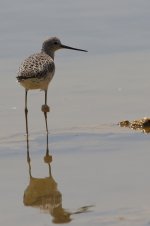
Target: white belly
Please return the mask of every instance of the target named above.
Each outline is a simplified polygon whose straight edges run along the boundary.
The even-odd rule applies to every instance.
[[[20,81],[20,83],[24,88],[28,90],[32,89],[36,89],[47,90],[48,88],[48,86],[53,77],[54,74],[50,74],[46,76],[46,77],[42,79],[34,78],[27,79]]]

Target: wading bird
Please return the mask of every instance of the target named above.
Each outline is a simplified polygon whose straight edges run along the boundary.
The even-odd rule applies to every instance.
[[[18,75],[17,78],[18,82],[25,88],[25,109],[26,127],[26,131],[28,134],[27,117],[28,112],[27,103],[27,98],[28,90],[36,89],[40,89],[44,91],[45,93],[45,103],[42,107],[42,111],[44,112],[46,123],[46,128],[48,132],[47,125],[47,112],[49,112],[49,107],[47,104],[47,94],[48,86],[53,77],[55,72],[54,55],[55,51],[61,49],[68,49],[87,52],[86,50],[80,49],[75,48],[64,45],[61,42],[57,37],[52,37],[45,41],[44,40],[42,47],[41,52],[33,54],[24,60],[19,69]]]

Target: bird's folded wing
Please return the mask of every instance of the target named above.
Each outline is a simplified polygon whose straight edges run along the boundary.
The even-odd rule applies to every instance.
[[[32,55],[26,59],[25,60],[21,65],[19,69],[18,75],[17,77],[18,81],[24,80],[32,78],[44,79],[49,73],[54,73],[55,67],[54,62],[51,57],[50,58],[47,54],[41,53],[37,53]]]

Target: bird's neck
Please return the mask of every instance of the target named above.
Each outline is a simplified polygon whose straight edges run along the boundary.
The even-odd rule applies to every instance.
[[[46,53],[48,55],[54,60],[54,50],[51,48],[50,47],[48,42],[46,41],[45,41],[42,46],[42,48],[41,52]]]
[[[42,52],[48,55],[54,60],[54,51],[53,51],[46,49],[42,48],[41,52]]]

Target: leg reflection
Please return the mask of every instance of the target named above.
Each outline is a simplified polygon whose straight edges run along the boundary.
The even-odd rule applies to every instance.
[[[29,183],[24,192],[24,194],[23,201],[25,206],[29,206],[31,207],[38,208],[43,211],[42,212],[50,214],[52,217],[52,222],[55,223],[68,223],[72,220],[71,217],[74,214],[78,214],[82,213],[87,212],[91,206],[84,206],[73,212],[67,211],[67,210],[63,208],[62,198],[62,194],[58,189],[58,185],[56,181],[52,175],[51,167],[52,159],[52,155],[50,155],[49,147],[49,143],[48,138],[49,140],[48,133],[46,135],[46,148],[44,156],[44,161],[48,166],[48,176],[42,178],[34,177],[32,174],[31,159],[30,155],[29,140],[28,133],[26,137],[27,149],[27,161],[29,168]]]
[[[46,153],[44,157],[44,162],[48,164],[49,170],[49,176],[52,177],[51,170],[51,166],[50,165],[52,161],[52,155],[49,154],[49,145],[48,141],[49,135],[48,137],[48,133],[47,131],[46,138]]]
[[[56,223],[66,223],[71,221],[71,213],[65,210],[62,206],[62,195],[60,191],[58,189],[58,185],[52,175],[51,168],[52,159],[52,155],[50,155],[48,138],[48,132],[46,135],[46,149],[45,154],[43,159],[46,164],[48,165],[48,177],[39,178],[32,175],[32,169],[30,153],[29,140],[28,133],[26,137],[27,149],[27,161],[29,168],[29,183],[27,187],[24,192],[24,194],[23,201],[25,206],[31,206],[37,208],[38,208],[44,212],[49,214],[53,217],[52,221]]]

